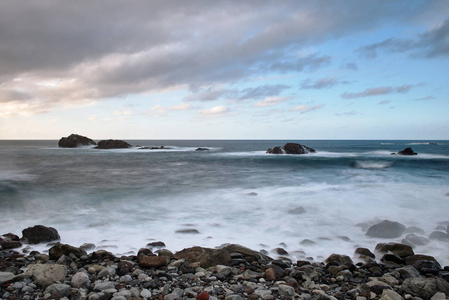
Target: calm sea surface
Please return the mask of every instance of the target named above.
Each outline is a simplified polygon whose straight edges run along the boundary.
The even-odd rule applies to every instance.
[[[126,140],[133,145],[170,147],[165,150],[141,150],[137,148],[114,150],[101,150],[85,147],[70,149],[57,148],[57,141],[0,141],[0,234],[11,232],[21,236],[22,229],[38,224],[55,227],[59,232],[63,242],[76,246],[89,242],[114,253],[136,252],[150,241],[163,241],[172,252],[193,245],[213,247],[226,243],[238,243],[253,249],[270,251],[281,244],[294,258],[311,257],[318,261],[332,253],[352,255],[356,247],[366,247],[372,250],[378,242],[400,242],[405,236],[394,239],[375,239],[365,236],[366,228],[385,219],[424,229],[426,237],[437,228],[444,231],[449,221],[449,141],[372,141],[284,141],[252,140],[246,141],[198,140]],[[265,154],[267,149],[288,142],[297,142],[316,149],[318,153],[298,156]],[[448,242],[431,241],[428,245],[416,247],[414,252],[434,255],[442,264],[449,265]],[[418,155],[409,157],[390,154],[411,146]],[[199,234],[182,234],[175,231],[195,228]],[[288,211],[301,207],[306,211],[301,214],[294,214]],[[300,244],[306,238],[316,243],[310,245]],[[210,151],[194,151],[199,147],[208,147]]]

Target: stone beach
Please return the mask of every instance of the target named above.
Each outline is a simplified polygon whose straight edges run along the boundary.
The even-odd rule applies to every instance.
[[[59,243],[56,229],[39,225],[25,230],[22,239],[11,233],[0,236],[0,299],[112,299],[116,300],[137,299],[227,299],[231,300],[248,299],[317,299],[321,300],[348,299],[366,300],[371,299],[395,300],[404,299],[447,299],[449,292],[449,267],[440,265],[438,261],[431,256],[415,253],[410,245],[398,243],[379,243],[374,249],[358,248],[351,254],[332,254],[322,262],[304,260],[292,261],[283,247],[271,250],[277,257],[270,257],[268,252],[252,250],[239,245],[228,244],[215,248],[192,247],[174,253],[166,249],[164,242],[152,242],[134,254],[119,257],[105,250],[97,249],[91,244],[85,244],[79,247]],[[17,252],[18,245],[29,242],[46,244],[49,251],[38,252],[26,247]],[[380,226],[399,226],[384,221]],[[48,239],[53,237],[57,240],[48,243]]]

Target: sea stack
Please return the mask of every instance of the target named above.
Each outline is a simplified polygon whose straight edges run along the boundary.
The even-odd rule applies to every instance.
[[[283,146],[283,147],[279,146],[272,148],[268,149],[266,153],[275,154],[302,154],[315,153],[316,151],[315,149],[308,147],[307,146],[295,143],[288,143]]]
[[[87,137],[76,134],[72,134],[67,137],[63,137],[59,140],[58,145],[59,147],[68,148],[74,148],[79,146],[83,146],[96,145],[96,143],[91,139]]]

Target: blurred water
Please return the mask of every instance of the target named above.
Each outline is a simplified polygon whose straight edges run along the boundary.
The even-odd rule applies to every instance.
[[[127,141],[134,145],[171,147],[164,150],[141,150],[137,148],[114,150],[100,150],[87,147],[64,149],[57,147],[57,141],[0,141],[0,204],[1,234],[11,232],[21,235],[21,229],[38,224],[55,227],[59,231],[63,242],[78,246],[85,242],[92,242],[101,248],[117,253],[135,252],[151,240],[163,240],[172,251],[195,245],[214,247],[224,243],[238,243],[251,248],[271,250],[285,242],[287,251],[300,258],[296,251],[302,251],[318,260],[332,253],[352,254],[356,247],[372,248],[379,242],[399,241],[403,238],[384,240],[368,238],[358,223],[372,224],[387,219],[400,222],[407,226],[418,226],[430,234],[440,222],[449,220],[449,141],[437,141],[438,145],[417,141],[296,141],[316,149],[318,153],[298,156],[265,154],[266,149],[284,144],[288,141],[226,141],[212,140],[144,141]],[[433,255],[444,264],[449,264],[448,243],[432,241],[429,245],[415,248],[415,252]],[[410,146],[419,155],[410,157],[389,155]],[[180,234],[175,231],[186,228],[197,229],[200,234]],[[290,214],[290,210],[299,207],[306,209],[304,214]],[[306,238],[316,243],[306,246],[299,243]],[[210,151],[194,151],[199,147],[208,147]]]

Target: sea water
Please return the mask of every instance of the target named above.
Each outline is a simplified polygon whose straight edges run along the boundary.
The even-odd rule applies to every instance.
[[[151,241],[163,241],[171,251],[175,251],[192,246],[216,247],[226,243],[236,243],[257,250],[265,249],[275,258],[274,248],[281,247],[288,251],[292,259],[312,258],[319,261],[334,253],[352,255],[357,247],[373,249],[378,242],[400,242],[404,236],[393,239],[372,238],[365,235],[368,227],[385,219],[424,229],[426,238],[435,229],[445,230],[449,220],[449,141],[352,141],[208,140],[126,140],[133,146],[163,147],[169,149],[145,150],[134,147],[129,149],[101,150],[88,146],[71,149],[59,148],[56,141],[0,141],[0,234],[11,232],[21,236],[22,229],[39,224],[56,228],[61,236],[61,242],[79,246],[84,243],[94,243],[98,249],[105,249],[116,254],[135,253]],[[431,240],[429,245],[414,247],[415,253],[433,255],[444,265],[449,265],[449,243]],[[302,155],[283,155],[265,154],[268,148],[283,145],[287,142],[297,142],[316,149],[317,153]],[[419,155],[413,156],[390,155],[409,146]],[[190,229],[195,233],[186,234],[176,231]],[[44,244],[32,248],[42,251],[46,248]],[[204,151],[194,151],[199,147],[209,148]],[[293,209],[303,210],[299,215]],[[307,239],[314,243],[303,243]]]

